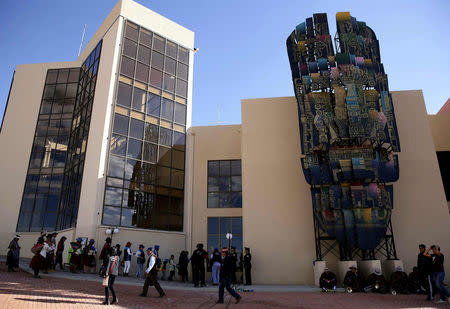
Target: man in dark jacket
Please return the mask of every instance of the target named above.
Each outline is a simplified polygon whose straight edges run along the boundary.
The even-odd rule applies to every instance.
[[[235,249],[236,248],[232,246],[231,249],[230,256],[232,259],[232,284],[236,284],[236,279],[237,263],[238,257],[237,259],[237,254]]]
[[[427,250],[424,244],[419,244],[419,252],[417,260],[417,265],[419,273],[420,279],[420,285],[426,289],[427,295],[427,300],[433,300],[433,294],[432,271],[432,258],[430,254],[431,249]]]
[[[233,272],[233,258],[228,254],[228,250],[226,247],[222,249],[222,257],[221,274],[221,278],[219,288],[219,299],[216,303],[224,303],[224,289],[226,288],[229,293],[235,298],[237,304],[241,300],[241,296],[233,289],[231,287],[231,283]]]
[[[432,257],[433,261],[432,268],[434,281],[435,281],[437,289],[439,290],[440,298],[436,303],[444,303],[447,301],[450,305],[450,294],[446,286],[444,286],[443,282],[445,278],[444,265],[444,255],[440,251],[440,247],[436,245],[432,245],[430,249],[433,251]]]
[[[100,272],[106,271],[106,269],[110,259],[110,257],[112,254],[112,250],[113,250],[111,246],[112,240],[109,236],[105,239],[105,243],[103,247],[99,256],[99,259],[102,260],[102,266]],[[117,250],[116,253],[117,255]],[[120,260],[120,255],[119,258]]]
[[[319,281],[320,283],[320,289],[321,287],[323,291],[332,290],[336,290],[337,279],[336,275],[332,272],[331,272],[329,268],[325,268],[325,269],[321,276]]]
[[[347,272],[344,278],[344,284],[346,287],[350,287],[352,290],[352,292],[360,292],[361,290],[361,278],[355,266],[351,266]]]
[[[246,247],[245,250],[245,254],[243,258],[243,265],[245,272],[245,285],[252,285],[251,270],[251,266],[252,266],[251,262],[251,258],[250,249]]]
[[[375,271],[369,275],[367,279],[367,289],[370,291],[378,293],[385,294],[388,292],[388,289],[386,281],[380,269],[376,268],[378,269],[373,270]]]
[[[408,277],[401,266],[396,266],[396,271],[391,274],[390,281],[391,289],[401,294],[409,294],[408,283]]]
[[[203,249],[203,244],[199,243],[198,245],[197,243],[197,248],[193,253],[191,259],[193,274],[194,287],[199,287],[199,283],[200,283],[202,287],[206,286],[205,281],[205,258],[207,262],[208,260],[208,256],[207,252]]]

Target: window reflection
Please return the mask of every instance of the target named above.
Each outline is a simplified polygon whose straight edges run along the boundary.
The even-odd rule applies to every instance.
[[[116,222],[122,226],[177,231],[183,231],[184,168],[186,137],[181,128],[186,125],[186,105],[178,103],[186,101],[182,82],[178,87],[176,76],[183,82],[187,80],[189,51],[137,25],[126,22],[120,71],[122,83],[118,81],[116,104],[133,109],[125,117],[126,109],[116,109],[111,136],[110,157],[106,182],[103,223]],[[111,200],[119,190],[121,194],[120,203]],[[219,194],[217,194],[217,204],[219,204]],[[172,129],[176,122],[176,130]]]
[[[240,208],[242,207],[242,191],[241,168],[241,160],[223,160],[221,161],[208,161],[208,208],[227,208],[231,207]]]

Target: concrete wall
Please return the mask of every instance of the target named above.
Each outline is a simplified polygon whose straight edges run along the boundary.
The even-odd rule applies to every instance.
[[[304,179],[300,163],[300,145],[296,103],[293,97],[242,100],[242,160],[243,220],[244,246],[251,247],[252,259],[252,278],[256,284],[312,284],[314,279],[312,263],[315,258],[314,235],[311,200],[308,186]]]
[[[284,284],[313,284],[312,262],[315,258],[312,214],[309,188],[304,179],[299,159],[300,155],[299,134],[296,101],[294,97],[242,100],[242,144],[244,245],[252,248],[254,282],[259,283]],[[421,91],[392,91],[402,151],[399,155],[400,169],[400,180],[394,184],[394,209],[392,219],[398,256],[404,263],[406,271],[410,271],[416,263],[418,243],[430,244],[435,243],[440,245],[444,254],[450,251],[450,244],[447,239],[450,234],[450,220],[438,166],[431,132]],[[337,271],[336,259],[329,255],[325,259],[333,271]],[[450,261],[446,261],[445,268],[449,271]]]
[[[398,129],[400,139],[401,149],[399,156],[400,176],[399,181],[394,184],[394,206],[392,221],[398,257],[403,260],[405,269],[409,272],[416,263],[419,243],[423,243],[427,245],[439,244],[444,255],[450,256],[450,217],[441,178],[435,149],[424,102],[423,95],[421,90],[413,91],[398,91],[392,92]],[[450,273],[450,259],[446,259],[445,264],[446,273]],[[445,131],[441,134],[449,134]]]
[[[101,224],[103,199],[104,195],[106,160],[109,149],[109,137],[115,90],[115,85],[117,78],[117,73],[118,60],[120,52],[120,40],[122,32],[123,19],[118,18],[113,25],[103,38],[101,54],[91,118],[81,190],[78,214],[77,219],[77,236],[81,236],[94,238],[97,226]]]
[[[428,115],[428,119],[436,151],[450,151],[450,114],[441,113],[441,114],[432,115]]]
[[[58,63],[25,64],[17,66],[2,129],[0,136],[0,204],[2,214],[0,228],[0,252],[6,254],[8,244],[15,233],[30,156],[46,76],[48,69],[67,68],[80,66],[79,62],[62,62]],[[33,232],[31,238],[37,239]],[[21,233],[22,237],[28,233]]]
[[[193,127],[191,131],[192,145],[194,151],[193,155],[192,178],[186,180],[192,182],[193,191],[192,196],[192,220],[191,224],[192,232],[192,238],[188,248],[190,254],[194,250],[197,243],[203,243],[207,247],[207,217],[229,217],[242,216],[242,208],[207,208],[207,170],[208,160],[228,160],[241,158],[241,125],[230,125],[228,126],[215,126]]]

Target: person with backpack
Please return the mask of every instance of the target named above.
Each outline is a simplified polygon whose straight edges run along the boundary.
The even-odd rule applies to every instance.
[[[138,278],[142,278],[143,276],[143,271],[145,263],[145,258],[144,245],[140,244],[139,247],[138,251],[136,253],[138,269],[138,273],[137,271],[136,276]]]
[[[108,278],[107,280],[107,284],[105,287],[105,301],[102,303],[105,305],[116,304],[118,303],[118,299],[115,292],[114,287],[115,278],[118,276],[119,264],[119,257],[117,256],[117,252],[114,247],[113,249],[112,247],[111,254],[108,264],[106,270],[105,268],[104,278]],[[112,295],[113,298],[111,302],[109,302],[109,290],[111,291]]]
[[[132,255],[131,248],[132,243],[131,242],[127,242],[125,247],[124,250],[124,259],[123,257],[124,265],[123,276],[126,277],[128,276],[131,264],[131,259]]]
[[[43,269],[45,261],[43,257],[40,253],[44,246],[44,239],[41,235],[41,237],[39,237],[36,244],[31,248],[31,252],[34,254],[33,259],[32,257],[29,267],[33,270],[34,274],[34,278],[40,278],[39,273],[40,269]]]

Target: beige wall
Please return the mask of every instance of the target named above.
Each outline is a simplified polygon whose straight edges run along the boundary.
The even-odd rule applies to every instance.
[[[109,135],[115,85],[117,78],[117,70],[118,56],[120,52],[120,36],[123,23],[121,19],[117,19],[113,25],[103,38],[101,54],[91,118],[81,189],[76,232],[78,236],[94,238],[97,226],[101,223],[105,181],[106,157],[109,150]]]
[[[403,260],[405,267],[409,272],[416,263],[419,243],[428,245],[439,244],[444,255],[450,256],[450,217],[441,178],[431,131],[427,116],[423,95],[421,90],[413,91],[398,91],[392,92],[401,148],[399,155],[400,177],[398,182],[394,183],[394,208],[392,219],[395,241],[399,258]],[[446,259],[445,264],[446,272],[450,273],[450,259]]]
[[[443,114],[428,115],[428,119],[436,150],[437,151],[450,151],[450,114],[445,114],[441,113]]]
[[[258,283],[287,284],[313,284],[312,263],[315,257],[312,211],[309,187],[305,182],[300,163],[299,133],[296,102],[294,97],[242,100],[242,129],[243,211],[244,245],[252,248],[254,281]],[[400,166],[400,179],[394,186],[394,210],[392,219],[398,256],[403,262],[408,272],[415,265],[417,256],[417,245],[422,242],[427,244],[440,243],[443,253],[450,252],[448,237],[450,233],[450,217],[448,213],[431,133],[421,91],[398,91],[392,93],[396,112],[396,116],[402,150],[399,156]],[[332,270],[337,271],[336,259],[329,255],[325,258]],[[450,261],[446,261],[445,268],[449,271]],[[275,267],[275,265],[286,265],[283,267]]]
[[[48,63],[17,65],[13,85],[12,86],[7,109],[5,115],[2,130],[0,134],[0,206],[2,210],[2,215],[0,223],[0,254],[6,254],[8,244],[15,233],[29,161],[38,116],[41,102],[46,75],[48,69],[67,68],[80,66],[79,62],[61,62],[59,63]],[[22,236],[27,233],[21,233]]]
[[[207,164],[208,160],[228,160],[241,158],[241,125],[231,125],[229,126],[215,126],[191,127],[191,141],[194,153],[193,154],[192,178],[185,180],[192,182],[193,191],[192,196],[192,221],[190,225],[192,229],[192,237],[190,245],[187,249],[191,254],[197,243],[203,243],[206,249],[207,243],[207,217],[229,217],[242,216],[242,208],[207,208]]]
[[[251,248],[253,281],[258,284],[313,284],[312,262],[315,258],[314,235],[311,200],[308,186],[304,179],[300,163],[300,145],[296,103],[293,97],[242,100],[242,155],[243,221],[244,245]]]

